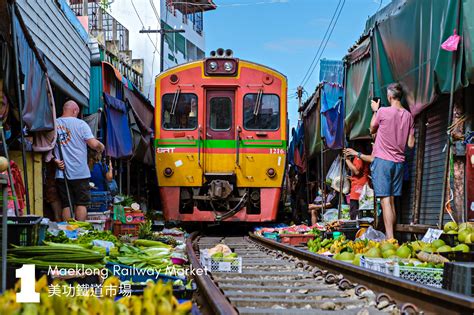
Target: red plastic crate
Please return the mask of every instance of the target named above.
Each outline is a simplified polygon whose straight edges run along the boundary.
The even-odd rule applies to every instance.
[[[113,233],[115,236],[126,235],[138,236],[139,224],[141,223],[128,223],[124,224],[119,221],[115,221],[113,227]]]
[[[310,240],[314,239],[314,235],[312,234],[280,234],[282,244],[283,243],[285,243],[294,246],[301,244],[305,244]]]

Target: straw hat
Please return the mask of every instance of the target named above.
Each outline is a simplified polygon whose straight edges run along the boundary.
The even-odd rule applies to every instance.
[[[340,176],[336,176],[332,182],[331,187],[337,192],[339,192],[340,188]],[[350,191],[350,183],[347,177],[344,177],[343,184],[343,194],[348,194]]]

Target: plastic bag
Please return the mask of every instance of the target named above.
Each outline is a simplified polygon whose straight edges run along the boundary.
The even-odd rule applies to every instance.
[[[339,155],[338,155],[331,165],[326,177],[326,183],[331,186],[332,182],[338,177],[342,174],[340,174],[341,170],[341,159]]]
[[[328,209],[323,215],[323,221],[325,222],[329,222],[334,221],[338,219],[338,210],[336,209]]]
[[[368,184],[365,184],[362,189],[360,194],[359,201],[359,210],[373,210],[374,208],[374,193],[373,189],[370,188]]]
[[[362,240],[366,240],[364,239],[371,240],[378,241],[378,242],[386,239],[386,237],[384,233],[380,231],[376,230],[372,227],[370,226],[367,230],[360,238]]]

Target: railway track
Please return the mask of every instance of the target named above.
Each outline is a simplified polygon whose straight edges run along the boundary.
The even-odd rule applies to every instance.
[[[196,233],[187,241],[188,255],[194,268],[202,268],[198,257],[199,249],[210,248],[222,241],[236,252],[242,259],[242,273],[218,273],[206,274],[196,277],[198,288],[198,303],[203,306],[204,313],[215,314],[385,314],[397,314],[401,313],[412,314],[472,314],[474,309],[474,299],[442,290],[425,287],[396,278],[383,275],[314,254],[303,249],[284,245],[254,235],[235,237],[225,237],[201,236]]]

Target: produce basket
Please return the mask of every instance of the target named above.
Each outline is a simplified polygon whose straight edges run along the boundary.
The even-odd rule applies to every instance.
[[[140,223],[136,223],[124,224],[119,221],[114,221],[113,229],[113,233],[115,236],[126,235],[138,236],[139,224]]]
[[[305,244],[310,240],[314,239],[315,235],[313,234],[282,234],[280,236],[281,238],[281,242],[284,243],[294,246],[301,244]]]
[[[12,244],[13,245],[26,246],[33,246],[38,244],[40,228],[42,217],[38,216],[34,216],[12,217],[8,216],[8,224],[7,241],[10,248]],[[2,232],[2,227],[0,225],[0,236]],[[0,220],[2,217],[0,215]]]
[[[445,263],[444,269],[443,280],[443,288],[451,291],[467,295],[474,297],[474,262],[454,262],[452,263]]]
[[[210,272],[225,272],[238,273],[242,273],[242,257],[229,258],[225,258],[225,261],[215,260],[209,257],[207,249],[200,249],[200,261],[202,266]]]
[[[361,256],[360,261],[360,266],[368,269],[387,274],[407,280],[430,286],[440,288],[442,287],[443,275],[443,269],[439,268],[428,268],[412,266],[400,266],[397,261],[392,259],[372,258]]]
[[[99,231],[101,231],[110,230],[111,220],[109,219],[105,220],[86,220],[86,222],[88,222],[92,224],[94,230]]]

